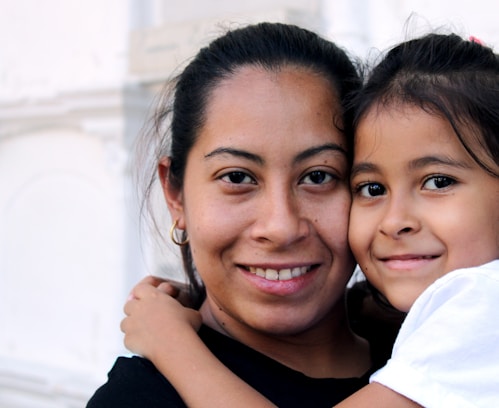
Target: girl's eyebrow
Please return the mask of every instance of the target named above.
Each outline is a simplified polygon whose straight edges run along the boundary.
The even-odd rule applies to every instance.
[[[461,161],[456,160],[452,158],[443,156],[438,156],[427,156],[420,158],[414,160],[409,163],[409,169],[415,169],[422,168],[431,165],[443,165],[455,167],[466,168],[470,168],[469,165]]]
[[[220,147],[203,156],[206,158],[210,158],[226,154],[244,158],[260,165],[265,164],[265,161],[261,156],[244,150],[228,147]],[[300,153],[294,158],[293,163],[296,164],[309,158],[325,151],[332,151],[339,152],[346,157],[347,153],[346,150],[339,145],[334,143],[329,143],[322,145],[312,147]]]
[[[454,167],[465,168],[470,168],[469,165],[461,161],[455,160],[451,158],[443,156],[427,156],[418,158],[409,162],[407,167],[410,169],[420,169],[432,165],[442,165]],[[353,165],[351,172],[351,178],[363,173],[376,173],[380,171],[378,166],[376,164],[368,162],[361,162]]]
[[[353,165],[350,173],[350,177],[352,178],[360,174],[365,173],[375,173],[379,172],[379,170],[378,166],[372,163],[368,162],[361,162]]]

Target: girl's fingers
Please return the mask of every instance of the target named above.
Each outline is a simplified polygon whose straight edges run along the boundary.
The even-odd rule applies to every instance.
[[[126,317],[122,319],[120,323],[120,328],[121,332],[126,333],[127,321],[128,318]]]
[[[131,293],[131,297],[138,299],[141,299],[149,296],[153,296],[157,293],[157,289],[155,285],[153,285],[148,282],[141,281],[132,289]]]
[[[150,275],[145,277],[137,284],[141,284],[143,283],[151,285],[155,287],[156,287],[162,283],[167,281],[166,279]]]
[[[130,316],[135,306],[139,300],[136,298],[135,298],[128,300],[125,304],[123,310],[126,316]]]
[[[157,287],[158,290],[175,298],[177,297],[179,293],[179,289],[169,282],[161,282]]]
[[[141,280],[133,287],[129,296],[129,300],[130,299],[134,297],[138,297],[138,293],[140,293],[139,291],[143,289],[144,287],[151,286],[155,288],[162,284],[162,283],[169,282],[164,279],[150,275],[145,277]]]
[[[178,294],[178,290],[175,287],[163,282],[163,288],[157,288],[147,283],[140,283],[135,286],[125,304],[123,309],[125,314],[129,316],[139,307],[139,303],[148,300],[148,299],[156,301],[177,303],[174,297]],[[167,292],[173,293],[173,295]]]
[[[129,300],[133,298],[141,298],[149,295],[155,292],[150,288],[158,289],[163,292],[175,298],[187,291],[187,285],[181,282],[171,281],[153,276],[147,276],[137,283],[132,290],[128,298]]]

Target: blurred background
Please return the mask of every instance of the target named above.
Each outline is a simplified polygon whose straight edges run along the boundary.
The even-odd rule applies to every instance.
[[[148,274],[180,278],[177,251],[167,243],[156,243],[139,223],[138,203],[131,162],[133,145],[148,115],[154,97],[167,78],[203,45],[223,32],[225,28],[264,20],[294,23],[313,30],[345,47],[354,55],[365,58],[399,41],[443,26],[465,36],[473,35],[495,48],[499,45],[498,4],[495,0],[256,0],[245,2],[226,0],[0,0],[0,408],[83,407],[95,388],[106,380],[107,373],[117,355],[126,354],[119,328],[124,302],[134,282]],[[167,232],[171,222],[165,217],[163,228]]]

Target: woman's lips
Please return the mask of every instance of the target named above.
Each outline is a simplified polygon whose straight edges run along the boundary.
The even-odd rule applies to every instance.
[[[268,280],[275,281],[277,280],[282,281],[290,280],[304,275],[312,269],[312,266],[303,266],[299,267],[287,268],[280,269],[257,267],[246,267],[245,269],[251,273],[258,276]]]
[[[299,293],[301,293],[315,281],[316,273],[320,268],[321,264],[311,264],[299,266],[284,266],[280,267],[273,265],[272,267],[268,266],[247,266],[240,264],[237,266],[242,270],[246,272],[246,276],[259,291],[276,296],[282,296],[287,297]]]

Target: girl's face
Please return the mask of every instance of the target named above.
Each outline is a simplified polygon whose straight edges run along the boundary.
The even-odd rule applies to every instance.
[[[407,312],[417,297],[438,278],[457,268],[476,266],[498,258],[499,254],[499,180],[489,175],[468,155],[447,121],[413,106],[403,106],[399,109],[387,108],[373,108],[361,122],[356,135],[353,167],[351,181],[353,196],[349,234],[351,247],[361,268],[373,285],[385,295],[392,305]]]
[[[233,334],[240,330],[281,335],[302,333],[333,314],[332,309],[339,304],[354,266],[354,262],[347,242],[348,216],[351,200],[348,181],[349,172],[344,136],[337,129],[333,118],[339,111],[336,97],[332,91],[330,83],[321,77],[299,68],[284,68],[274,74],[252,66],[241,69],[215,89],[209,100],[205,124],[188,157],[183,190],[176,192],[166,186],[165,190],[172,217],[179,220],[178,226],[187,231],[195,265],[206,286],[207,300],[203,306],[221,327]],[[163,169],[163,185],[168,162]]]

